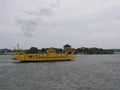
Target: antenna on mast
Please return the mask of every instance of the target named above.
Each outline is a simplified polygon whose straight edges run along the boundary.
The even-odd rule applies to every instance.
[[[17,49],[19,50],[20,49],[19,46],[19,42],[17,45]]]

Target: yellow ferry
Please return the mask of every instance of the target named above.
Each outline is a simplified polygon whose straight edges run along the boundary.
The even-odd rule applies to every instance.
[[[46,54],[26,54],[22,51],[21,50],[17,50],[17,55],[11,58],[14,60],[18,60],[23,62],[24,61],[61,61],[70,60],[74,60],[75,58],[76,57],[72,54],[74,54],[74,50],[69,50],[62,54],[57,54],[55,49],[49,49]]]

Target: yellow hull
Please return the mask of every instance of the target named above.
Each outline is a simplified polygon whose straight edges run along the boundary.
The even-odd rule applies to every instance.
[[[66,54],[69,52],[67,52],[63,54],[57,54],[55,50],[51,49],[47,51],[49,52],[45,54],[24,54],[23,52],[23,55],[18,54],[18,55],[13,57],[12,59],[14,60],[25,61],[61,61],[72,60],[76,57],[72,54],[74,53],[73,51],[70,55]]]
[[[73,60],[75,58],[72,54],[72,56],[45,56],[35,55],[31,55],[25,54],[27,55],[18,55],[12,58],[13,60],[26,61],[60,61]]]

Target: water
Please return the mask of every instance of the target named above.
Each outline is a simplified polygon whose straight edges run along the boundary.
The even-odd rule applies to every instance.
[[[8,56],[0,55],[0,90],[120,90],[120,55],[83,55],[77,56],[76,60],[75,61],[51,62],[41,62],[35,63],[37,62],[25,63],[21,63],[18,61],[14,61],[9,58],[12,56]]]

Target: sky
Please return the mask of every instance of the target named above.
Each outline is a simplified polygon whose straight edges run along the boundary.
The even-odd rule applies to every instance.
[[[112,48],[116,49],[120,48],[120,0],[0,0],[0,48],[8,48],[13,49],[19,42],[20,48],[25,49],[27,49],[33,46],[39,48],[44,48],[51,47],[62,48],[65,44],[69,44],[74,48],[86,47],[90,48],[91,47],[95,47],[107,49],[112,49]]]

